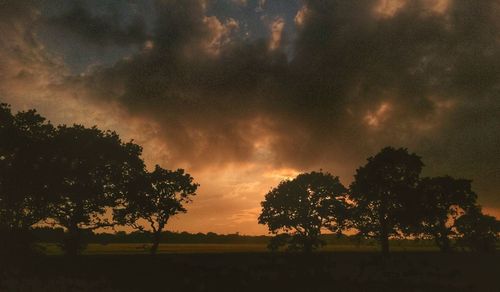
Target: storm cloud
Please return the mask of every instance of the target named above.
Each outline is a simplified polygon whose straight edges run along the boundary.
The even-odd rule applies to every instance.
[[[84,42],[85,41],[102,45],[114,44],[121,45],[125,45],[144,42],[147,38],[147,31],[145,20],[139,15],[124,15],[117,9],[107,9],[105,14],[97,15],[93,15],[90,11],[85,8],[85,2],[79,1],[71,4],[69,10],[60,15],[51,16],[47,16],[44,22],[50,26],[54,26],[57,29],[63,29],[82,37]]]
[[[23,25],[36,23],[39,28],[29,28],[35,37],[37,29],[75,36],[81,49],[89,46],[96,56],[112,47],[117,48],[107,60],[79,64],[80,72],[70,70],[50,84],[52,94],[74,90],[80,101],[101,109],[120,108],[121,119],[140,120],[154,128],[147,136],[133,138],[145,141],[153,137],[161,153],[146,149],[152,157],[161,157],[167,165],[181,165],[197,171],[235,166],[261,165],[267,169],[293,169],[299,171],[322,168],[341,176],[347,184],[356,169],[368,157],[386,145],[406,147],[422,156],[429,175],[447,174],[474,179],[482,204],[492,209],[499,208],[500,166],[500,2],[493,0],[476,1],[444,0],[269,1],[167,0],[163,1],[125,2],[99,6],[93,2],[76,2],[56,11],[50,1],[36,4],[25,2],[35,13],[24,20]],[[39,52],[59,56],[62,66],[71,62],[68,52],[40,33],[33,44],[46,46]],[[6,95],[12,82],[0,79],[1,95]],[[8,1],[0,6],[4,12],[18,2]],[[5,63],[5,52],[0,60]],[[5,43],[0,50],[7,51]]]

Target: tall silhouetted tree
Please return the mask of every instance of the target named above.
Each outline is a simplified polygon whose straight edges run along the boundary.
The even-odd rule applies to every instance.
[[[361,235],[379,238],[383,254],[389,254],[389,238],[394,235],[398,235],[406,230],[408,225],[414,222],[418,214],[416,189],[423,164],[420,157],[415,154],[411,154],[404,148],[397,149],[390,147],[386,147],[373,157],[368,158],[367,164],[357,169],[354,181],[350,187],[350,194],[355,206],[353,220]]]
[[[270,233],[276,235],[270,245],[274,249],[287,244],[292,249],[300,249],[306,252],[310,252],[322,244],[319,237],[323,228],[327,228],[335,232],[340,232],[346,227],[348,207],[345,195],[347,190],[340,182],[338,178],[333,176],[329,173],[317,172],[299,174],[295,179],[282,181],[279,185],[266,194],[265,199],[261,204],[262,212],[259,217],[259,223],[267,225]]]
[[[14,249],[18,252],[26,252],[32,242],[32,238],[29,231],[32,225],[42,220],[48,216],[48,205],[53,183],[51,174],[52,164],[50,145],[54,132],[54,127],[34,110],[12,114],[9,106],[5,104],[0,104],[0,244],[0,250],[10,252]]]
[[[500,221],[495,218],[495,217],[483,214],[480,207],[476,206],[475,208],[470,208],[467,213],[458,218],[455,225],[459,236],[458,241],[459,245],[466,247],[473,251],[480,252],[494,252],[496,248],[496,245],[500,237]]]
[[[182,212],[186,212],[184,204],[191,202],[191,197],[195,195],[199,184],[193,182],[193,178],[182,169],[174,171],[164,169],[156,165],[154,171],[144,173],[131,183],[121,206],[115,209],[115,217],[117,221],[144,232],[150,232],[152,236],[152,246],[150,250],[152,254],[156,254],[161,238],[162,232],[170,217]]]
[[[54,139],[53,144],[57,169],[53,174],[58,180],[58,185],[55,191],[57,200],[52,204],[51,218],[58,225],[67,229],[65,241],[61,244],[66,253],[70,255],[76,255],[84,246],[82,239],[82,233],[113,225],[105,216],[107,210],[115,206],[123,191],[123,187],[133,174],[145,168],[140,156],[142,148],[134,143],[123,143],[115,132],[102,131],[95,127],[89,129],[79,125],[75,125],[71,127],[63,126],[58,126]]]
[[[438,247],[444,252],[450,251],[452,247],[451,242],[451,238],[454,234],[455,222],[458,218],[470,209],[474,207],[476,203],[477,195],[471,190],[471,181],[463,179],[455,179],[448,176],[442,177],[424,178],[420,181],[418,189],[421,202],[421,211],[422,219],[417,226],[417,231],[419,228],[424,235],[433,237]]]

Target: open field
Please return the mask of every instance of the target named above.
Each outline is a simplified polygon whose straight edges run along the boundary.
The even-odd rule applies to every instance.
[[[181,253],[240,253],[261,252],[266,253],[268,250],[265,244],[160,244],[158,252],[162,254]],[[139,254],[149,254],[148,250],[149,244],[133,243],[125,243],[95,244],[89,244],[83,254],[90,255],[120,254],[124,255]],[[374,245],[363,245],[359,246],[351,245],[327,245],[320,250],[323,252],[375,252],[379,250],[379,247]],[[426,245],[395,245],[390,248],[395,252],[399,252],[410,251],[414,252],[419,251],[437,251],[437,247]],[[50,255],[59,255],[63,253],[57,244],[47,243],[40,245],[44,248],[44,253]]]
[[[88,255],[73,259],[60,256],[39,257],[28,262],[16,261],[12,264],[0,266],[0,291],[436,291],[500,291],[500,254],[482,254],[464,253],[442,254],[438,252],[395,252],[388,258],[382,258],[378,253],[368,252],[319,252],[308,256],[294,253],[240,252],[162,254],[154,257],[147,255]]]

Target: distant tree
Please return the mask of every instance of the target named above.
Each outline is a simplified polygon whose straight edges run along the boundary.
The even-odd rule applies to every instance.
[[[500,221],[495,218],[495,217],[483,214],[480,207],[471,208],[467,213],[456,220],[456,228],[459,236],[458,239],[458,244],[473,251],[480,252],[494,252],[500,236]]]
[[[355,206],[353,216],[354,225],[363,236],[379,238],[383,255],[389,253],[389,237],[399,235],[407,231],[408,226],[412,225],[418,216],[416,189],[423,164],[420,157],[415,154],[411,154],[404,148],[397,149],[390,147],[386,147],[373,157],[368,158],[367,164],[357,169],[354,181],[350,187],[350,194]]]
[[[463,179],[455,179],[448,176],[443,177],[424,178],[420,181],[418,189],[421,202],[421,211],[422,219],[417,226],[416,230],[418,230],[426,236],[430,236],[434,238],[437,246],[444,252],[450,251],[452,247],[450,238],[454,236],[455,223],[458,218],[470,209],[474,207],[476,203],[477,195],[471,190],[471,181]]]
[[[59,126],[54,137],[53,146],[54,156],[57,166],[52,175],[57,178],[58,184],[54,191],[57,199],[51,204],[51,218],[56,225],[64,227],[67,231],[62,247],[68,255],[77,255],[84,246],[84,234],[103,227],[114,225],[105,215],[107,211],[115,206],[122,193],[124,187],[134,174],[145,168],[140,156],[142,148],[134,143],[123,143],[115,132],[108,131],[104,132],[95,127],[91,128],[86,128],[80,125],[69,126]]]
[[[151,233],[152,237],[152,241],[151,254],[156,254],[161,238],[162,232],[170,217],[182,212],[186,212],[184,204],[191,202],[191,198],[196,195],[196,191],[199,186],[199,184],[193,182],[193,178],[182,169],[174,171],[164,169],[156,165],[154,171],[150,172],[144,172],[130,187],[120,206],[116,208],[114,213],[117,221],[132,227],[138,230]]]
[[[0,103],[0,245],[0,250],[8,252],[27,253],[33,242],[33,237],[30,231],[31,226],[48,217],[48,210],[47,206],[50,199],[51,188],[53,183],[51,174],[52,166],[50,143],[54,133],[54,127],[34,110],[19,112],[13,116],[8,105]]]
[[[346,227],[348,208],[345,195],[347,190],[340,182],[338,178],[333,176],[329,173],[320,172],[302,173],[292,180],[285,180],[266,194],[265,199],[261,204],[262,212],[258,219],[259,224],[264,224],[268,226],[269,232],[275,235],[269,246],[272,249],[276,249],[280,246],[287,245],[291,249],[299,249],[306,252],[310,252],[322,244],[320,239],[321,229],[326,228],[339,233]]]

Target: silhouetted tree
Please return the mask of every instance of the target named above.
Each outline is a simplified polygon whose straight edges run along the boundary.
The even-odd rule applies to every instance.
[[[494,252],[496,248],[496,244],[500,237],[500,221],[495,218],[495,217],[483,214],[480,207],[476,207],[468,210],[467,213],[459,217],[456,221],[456,228],[459,235],[458,244],[464,247],[466,247],[473,251],[482,252]]]
[[[300,249],[306,252],[310,252],[322,244],[320,239],[321,229],[326,228],[339,233],[345,228],[346,224],[348,206],[345,195],[347,190],[340,182],[338,178],[328,173],[321,172],[302,173],[292,180],[285,180],[266,194],[265,201],[261,202],[262,212],[258,219],[258,223],[267,225],[270,233],[276,235],[268,246],[272,249],[276,249],[280,246],[287,245],[292,249]]]
[[[29,233],[32,225],[42,220],[48,216],[48,203],[53,182],[51,174],[52,166],[50,144],[54,131],[54,127],[34,110],[12,114],[9,106],[5,104],[0,104],[0,245],[0,250],[18,254],[27,252],[33,242],[33,236]]]
[[[455,179],[448,176],[442,177],[424,178],[420,181],[418,189],[421,202],[421,211],[422,219],[416,228],[425,235],[433,237],[438,247],[444,252],[450,251],[452,247],[451,244],[451,237],[455,234],[454,229],[456,220],[476,204],[477,195],[471,190],[471,181],[463,179]]]
[[[416,220],[418,214],[416,189],[423,164],[420,157],[415,154],[411,154],[404,148],[397,149],[390,147],[386,147],[373,157],[368,158],[367,164],[357,169],[354,181],[350,187],[350,194],[355,206],[353,216],[354,225],[359,231],[361,235],[379,238],[383,254],[389,254],[389,237],[398,235]]]
[[[182,169],[174,171],[164,169],[157,165],[153,172],[145,172],[135,181],[130,186],[122,205],[115,209],[115,217],[117,221],[144,232],[150,232],[152,236],[152,246],[150,250],[152,254],[156,254],[161,238],[162,232],[170,217],[182,212],[187,212],[183,204],[191,202],[191,197],[195,195],[199,184],[193,182],[193,178]],[[146,223],[145,227],[142,223]]]
[[[134,143],[123,143],[115,132],[108,131],[104,132],[95,127],[89,129],[79,125],[75,125],[71,127],[63,126],[58,126],[54,139],[53,144],[57,169],[53,174],[57,179],[56,200],[52,205],[50,218],[58,225],[64,227],[67,231],[65,241],[61,244],[67,255],[77,255],[84,246],[83,233],[99,228],[114,225],[104,216],[107,210],[115,206],[123,191],[123,188],[134,173],[145,168],[140,156],[142,148]]]

